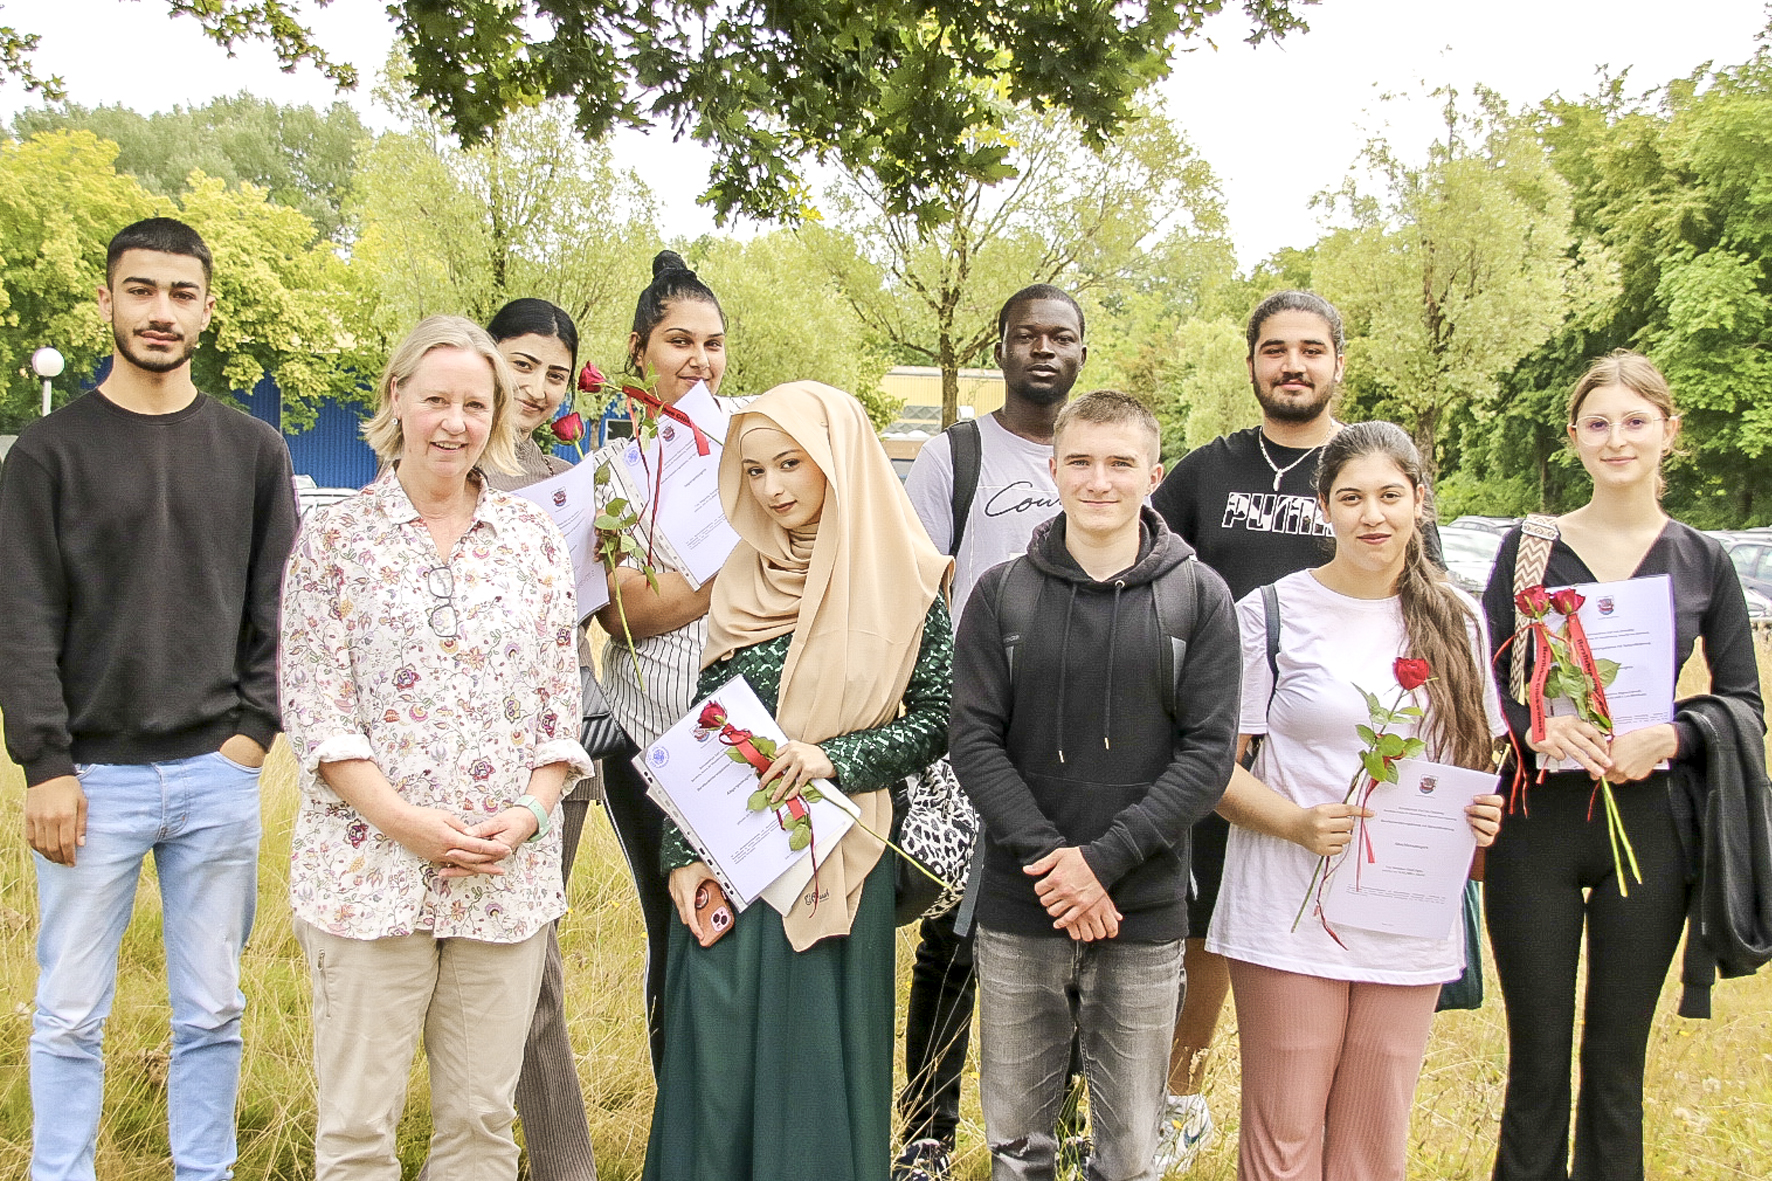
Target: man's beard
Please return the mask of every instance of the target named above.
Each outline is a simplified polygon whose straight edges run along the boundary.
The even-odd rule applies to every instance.
[[[159,374],[171,372],[186,364],[194,354],[197,346],[195,341],[186,336],[180,343],[184,346],[176,354],[158,353],[143,354],[136,351],[136,340],[132,331],[126,331],[113,325],[113,336],[116,349],[136,367],[147,372]]]
[[[1316,396],[1307,402],[1300,402],[1273,398],[1257,383],[1252,383],[1255,396],[1266,417],[1277,422],[1294,423],[1307,423],[1315,420],[1325,412],[1338,389],[1333,380],[1324,388],[1313,387],[1313,392]]]

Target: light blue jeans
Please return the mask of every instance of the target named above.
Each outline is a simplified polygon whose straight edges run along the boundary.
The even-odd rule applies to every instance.
[[[1165,1097],[1173,1028],[1183,987],[1182,942],[1073,941],[1064,935],[1026,936],[979,927],[973,952],[979,983],[980,1035],[980,1091],[994,1181],[1053,1181],[1057,1143],[1054,1130],[1067,1088],[1073,1030],[1079,1043],[1088,1091],[1092,1150],[1083,1172],[1088,1181],[1155,1181],[1153,1164]]]
[[[168,1090],[170,1144],[177,1181],[226,1181],[236,1157],[235,1106],[240,1071],[243,995],[239,986],[239,958],[254,918],[260,831],[259,773],[214,753],[176,761],[141,765],[84,765],[76,768],[88,801],[86,840],[71,868],[35,855],[40,913],[36,1010],[30,1045],[30,1080],[34,1113],[32,1181],[91,1181],[103,1090],[102,1036],[115,994],[119,945],[130,920],[143,857],[153,854],[160,884],[172,1035]]]

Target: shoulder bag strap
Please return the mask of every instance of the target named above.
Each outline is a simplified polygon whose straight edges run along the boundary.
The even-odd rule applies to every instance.
[[[1515,597],[1523,590],[1543,582],[1552,547],[1559,535],[1556,517],[1548,514],[1531,514],[1524,520],[1514,570],[1513,590]],[[1509,693],[1517,701],[1522,700],[1525,687],[1525,669],[1526,645],[1517,640],[1512,644],[1509,677]],[[1516,604],[1515,614],[1516,636],[1528,621]]]

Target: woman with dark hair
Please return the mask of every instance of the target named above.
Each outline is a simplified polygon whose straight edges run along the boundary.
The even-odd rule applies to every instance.
[[[1318,500],[1335,536],[1330,562],[1274,582],[1280,626],[1277,659],[1269,667],[1267,605],[1259,589],[1237,604],[1243,650],[1242,743],[1264,737],[1253,768],[1235,770],[1219,812],[1232,822],[1222,889],[1207,940],[1208,950],[1228,958],[1239,1023],[1243,1078],[1238,1177],[1251,1181],[1303,1178],[1402,1181],[1410,1108],[1441,984],[1458,977],[1464,966],[1464,933],[1455,923],[1441,939],[1342,927],[1334,932],[1310,917],[1293,929],[1299,902],[1309,894],[1319,859],[1346,850],[1364,808],[1342,802],[1362,745],[1355,728],[1370,720],[1362,688],[1389,702],[1398,657],[1426,660],[1434,677],[1409,694],[1425,715],[1412,731],[1427,743],[1426,758],[1484,771],[1493,766],[1494,738],[1503,733],[1479,612],[1425,555],[1421,529],[1428,512],[1421,458],[1406,433],[1392,423],[1370,422],[1347,426],[1325,445],[1315,480]],[[1465,809],[1478,845],[1490,843],[1500,822],[1500,795],[1483,793]]]
[[[693,700],[715,579],[696,587],[681,573],[655,560],[656,588],[639,567],[623,566],[609,575],[611,602],[596,618],[611,638],[602,662],[603,682],[612,715],[638,747],[648,746],[687,712]],[[673,404],[701,381],[716,395],[726,368],[724,317],[716,297],[675,252],[664,250],[654,259],[652,281],[639,295],[628,347],[628,366],[665,405]],[[663,1047],[660,1009],[672,908],[659,860],[665,817],[646,795],[646,785],[628,759],[631,751],[603,762],[606,807],[635,882],[648,937],[644,992],[653,1066],[656,1071]],[[590,458],[593,463],[616,462],[628,440],[614,440]]]
[[[1687,870],[1663,762],[1686,770],[1705,757],[1700,727],[1679,714],[1676,721],[1609,737],[1575,717],[1548,717],[1542,741],[1533,739],[1528,706],[1513,698],[1514,685],[1528,685],[1533,663],[1508,652],[1497,657],[1497,675],[1511,681],[1504,707],[1519,746],[1581,765],[1526,785],[1526,806],[1511,810],[1485,865],[1488,924],[1508,1021],[1509,1068],[1494,1176],[1498,1181],[1637,1180],[1644,1176],[1642,1137],[1644,1066],[1654,1011],[1687,914]],[[1594,486],[1589,503],[1554,520],[1554,540],[1511,531],[1503,541],[1484,597],[1491,633],[1502,637],[1514,633],[1516,581],[1549,587],[1665,575],[1672,579],[1675,668],[1683,667],[1701,636],[1712,696],[1736,699],[1764,726],[1760,684],[1743,594],[1733,564],[1715,540],[1668,516],[1660,505],[1660,464],[1677,439],[1679,420],[1667,381],[1647,358],[1621,349],[1595,362],[1574,387],[1567,407],[1567,435]],[[1590,803],[1601,778],[1610,781],[1642,881],[1619,882],[1604,817]],[[1588,958],[1572,1165],[1569,1130],[1577,971],[1585,929]]]
[[[533,437],[536,430],[553,419],[571,390],[578,349],[578,331],[571,317],[554,303],[534,297],[510,301],[493,316],[486,329],[510,367],[517,382],[511,417],[515,440],[518,471],[513,475],[492,474],[490,484],[508,492],[564,472],[571,463],[544,450]]]
[[[596,1173],[591,1139],[564,1010],[564,975],[555,922],[546,932],[546,959],[534,1016],[529,1027],[515,1098],[533,1181],[595,1181]],[[516,472],[485,472],[487,485],[511,492],[568,470],[570,462],[543,449],[535,439],[536,429],[554,418],[572,387],[579,337],[571,316],[550,301],[524,297],[507,303],[488,323],[487,330],[510,369],[515,383],[510,410]],[[560,801],[561,876],[569,882],[585,820],[597,782],[588,777],[572,787]],[[581,670],[590,664],[590,652],[581,630],[577,640]]]
[[[876,836],[891,824],[890,785],[946,751],[953,644],[944,588],[952,563],[931,544],[859,402],[831,386],[804,381],[774,387],[732,418],[720,461],[720,502],[742,540],[724,565],[713,598],[699,689],[704,694],[743,674],[789,738],[761,778],[789,799],[815,778],[831,779],[857,805],[862,819],[824,855],[815,884],[783,916],[766,903],[751,905],[721,935],[696,911],[695,898],[714,877],[673,826],[666,847],[670,893],[681,921],[671,923],[665,1042],[644,1176],[647,1181],[885,1181],[890,1162],[893,1001],[893,866]]]

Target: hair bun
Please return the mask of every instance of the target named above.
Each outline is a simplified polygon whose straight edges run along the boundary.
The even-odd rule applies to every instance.
[[[655,280],[670,272],[681,272],[693,276],[694,272],[677,252],[666,249],[658,252],[653,261],[652,272]]]

